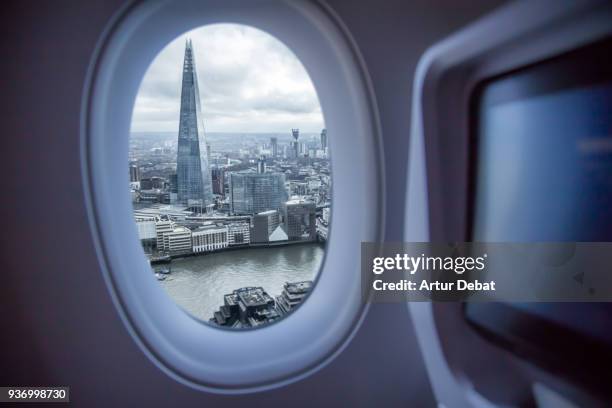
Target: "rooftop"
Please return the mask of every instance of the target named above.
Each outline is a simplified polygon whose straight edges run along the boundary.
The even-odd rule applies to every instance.
[[[225,231],[227,229],[226,226],[213,224],[209,224],[211,225],[206,225],[200,226],[194,229],[193,232],[195,233],[204,231],[221,230]]]
[[[272,299],[262,287],[246,287],[234,291],[234,292],[246,306],[253,306],[264,305],[271,301]]]
[[[292,198],[286,202],[286,205],[290,205],[307,204],[314,204],[314,202],[308,199],[302,198]]]
[[[301,281],[299,282],[285,283],[285,289],[290,293],[301,293],[306,292],[310,290],[314,282],[310,281]]]
[[[275,210],[267,210],[269,211],[266,211],[262,212],[256,214],[258,215],[269,215],[277,213],[277,211]]]

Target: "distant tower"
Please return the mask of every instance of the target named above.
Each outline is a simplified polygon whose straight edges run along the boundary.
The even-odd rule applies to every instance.
[[[199,205],[203,207],[213,203],[211,175],[209,169],[209,157],[203,123],[194,54],[191,40],[187,40],[185,49],[182,84],[177,159],[177,186],[179,202],[189,205]]]
[[[275,137],[271,137],[270,142],[271,140],[272,156],[274,158],[276,158],[278,155],[278,147],[277,138]]]
[[[260,156],[260,157],[257,164],[257,173],[262,174],[266,172],[266,167],[265,156]]]
[[[294,151],[294,157],[297,158],[299,157],[299,144],[298,140],[299,136],[299,129],[292,129],[292,135],[294,139],[293,145]]]
[[[224,187],[225,181],[225,173],[223,169],[217,168],[212,168],[211,171],[212,184],[213,188],[213,193],[223,196],[225,195],[225,191]]]
[[[324,150],[326,150],[328,145],[327,135],[327,131],[326,129],[322,129],[320,136],[321,140],[321,148]]]
[[[137,164],[133,163],[135,164],[131,164],[129,168],[130,170],[130,182],[136,182],[140,181],[140,170]]]

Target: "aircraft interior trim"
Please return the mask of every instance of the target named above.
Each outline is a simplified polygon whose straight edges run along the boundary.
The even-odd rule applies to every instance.
[[[3,153],[2,246],[4,279],[0,291],[4,328],[0,341],[0,407],[23,402],[72,406],[355,407],[525,408],[604,407],[612,404],[612,281],[606,273],[612,238],[612,1],[606,0],[91,0],[8,0],[0,4]],[[442,272],[414,265],[398,291],[393,273],[412,249],[419,262],[439,261]],[[412,296],[409,282],[429,273],[424,297]],[[442,261],[458,259],[467,270],[448,272]],[[497,277],[497,285],[467,285]],[[452,289],[458,277],[470,290]],[[377,293],[396,290],[395,298]]]

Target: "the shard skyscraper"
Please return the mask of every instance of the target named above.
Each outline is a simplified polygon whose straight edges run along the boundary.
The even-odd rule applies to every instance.
[[[212,203],[212,182],[209,167],[207,146],[203,123],[194,54],[191,40],[187,40],[185,50],[183,69],[179,130],[178,139],[177,168],[177,190],[179,202],[191,206],[199,206],[203,208]]]

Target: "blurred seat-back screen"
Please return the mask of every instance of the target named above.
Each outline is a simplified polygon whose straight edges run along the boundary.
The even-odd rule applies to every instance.
[[[612,40],[608,38],[580,49],[496,78],[482,86],[475,102],[475,142],[473,148],[473,227],[469,234],[473,241],[508,242],[612,241],[612,58]],[[602,352],[610,355],[612,314],[611,303],[528,303],[498,304],[468,304],[465,309],[468,320],[516,347],[520,346],[558,355],[562,352],[569,363],[574,355],[577,361],[586,357],[603,358]]]
[[[504,77],[484,87],[479,107],[477,133],[475,210],[473,240],[495,241],[612,241],[612,64],[609,56],[612,52],[612,41],[607,41]]]

